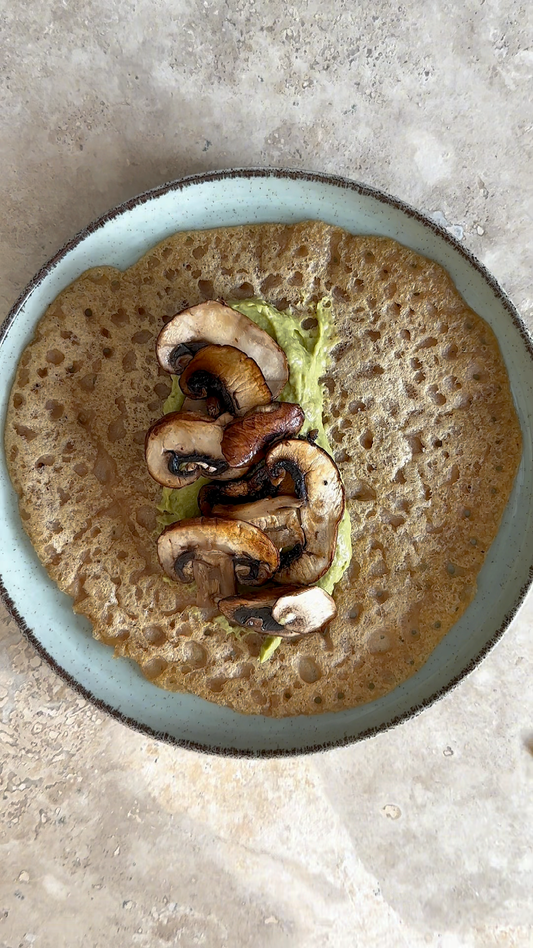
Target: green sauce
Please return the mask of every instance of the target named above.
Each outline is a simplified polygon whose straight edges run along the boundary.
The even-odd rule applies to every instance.
[[[318,435],[316,443],[332,454],[326,435],[322,418],[324,399],[324,391],[319,379],[325,375],[330,360],[329,352],[334,342],[334,325],[331,316],[331,302],[327,299],[320,301],[316,308],[317,328],[303,330],[301,323],[305,317],[309,318],[309,311],[303,315],[283,314],[264,301],[254,299],[229,303],[232,308],[244,314],[270,335],[285,352],[290,368],[289,380],[277,400],[299,404],[306,415],[301,434],[317,429]]]
[[[309,329],[302,329],[302,321],[310,317],[309,309],[299,314],[281,313],[268,303],[258,299],[229,302],[232,308],[247,316],[274,339],[284,349],[290,369],[289,379],[278,400],[300,404],[305,414],[305,421],[301,434],[318,429],[316,443],[333,456],[333,450],[328,441],[322,419],[325,395],[324,387],[319,380],[325,375],[330,362],[330,352],[336,337],[330,299],[323,299],[316,306],[316,326]],[[163,489],[161,501],[158,506],[158,523],[162,527],[174,522],[199,515],[197,497],[200,489],[208,480],[201,478],[193,484],[180,490]],[[339,525],[335,556],[330,569],[316,584],[331,593],[350,563],[352,555],[350,517],[346,509]],[[180,410],[184,400],[177,377],[173,377],[172,390],[163,407],[164,413]],[[267,637],[261,651],[261,661],[267,660],[274,651],[274,637]]]

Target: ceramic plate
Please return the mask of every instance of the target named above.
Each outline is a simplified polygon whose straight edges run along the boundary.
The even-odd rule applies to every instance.
[[[55,670],[86,697],[128,725],[181,746],[231,755],[270,756],[309,752],[354,742],[407,719],[450,689],[481,660],[509,624],[528,588],[533,560],[532,419],[533,394],[532,345],[518,313],[491,275],[439,226],[411,208],[385,194],[349,180],[319,174],[263,169],[249,169],[205,174],[187,178],[145,193],[113,210],[75,237],[37,274],[13,308],[0,331],[0,411],[2,432],[9,393],[19,357],[49,303],[86,269],[104,264],[126,269],[155,244],[177,231],[248,223],[288,222],[317,218],[356,233],[389,236],[446,267],[467,303],[490,323],[498,339],[508,370],[524,437],[524,452],[516,483],[497,536],[481,572],[476,598],[419,672],[388,695],[356,709],[310,717],[302,716],[281,720],[241,715],[193,696],[166,693],[145,680],[132,662],[115,660],[111,649],[93,640],[88,621],[73,614],[70,599],[56,588],[41,566],[23,530],[2,454],[0,461],[0,569],[2,595],[21,629]]]

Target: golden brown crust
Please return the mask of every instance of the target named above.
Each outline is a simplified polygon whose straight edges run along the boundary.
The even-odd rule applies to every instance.
[[[166,689],[190,691],[241,711],[279,716],[333,710],[363,703],[387,692],[418,669],[475,595],[476,579],[507,502],[521,454],[521,435],[502,358],[492,330],[464,302],[443,269],[389,239],[353,236],[317,221],[293,225],[264,225],[178,235],[161,243],[125,273],[104,267],[89,272],[65,290],[49,308],[22,357],[10,399],[5,438],[9,471],[20,498],[21,519],[46,569],[62,590],[73,596],[75,610],[91,619],[96,637],[137,661],[147,676]],[[161,490],[147,472],[142,451],[146,430],[159,417],[170,377],[158,368],[153,349],[162,323],[180,309],[209,298],[240,298],[261,295],[280,307],[300,307],[304,320],[310,303],[330,294],[340,337],[328,379],[327,425],[345,487],[352,522],[353,562],[335,593],[338,614],[326,636],[314,635],[297,644],[283,644],[268,664],[256,661],[261,641],[254,633],[240,640],[188,609],[194,598],[188,588],[165,581],[157,561],[155,513]]]

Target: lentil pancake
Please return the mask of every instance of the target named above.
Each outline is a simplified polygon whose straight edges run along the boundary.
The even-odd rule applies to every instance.
[[[476,594],[476,579],[506,506],[521,456],[521,435],[504,363],[493,331],[462,299],[447,272],[389,238],[355,236],[317,221],[293,225],[256,225],[177,234],[158,245],[124,273],[104,266],[84,273],[50,305],[20,361],[10,399],[5,434],[6,455],[24,526],[49,576],[74,599],[74,610],[91,619],[95,637],[138,663],[144,675],[163,688],[194,693],[242,712],[281,716],[339,710],[367,702],[390,691],[420,667]],[[158,367],[153,348],[161,325],[179,310],[209,298],[263,297],[280,310],[291,308],[307,320],[322,297],[330,296],[338,335],[325,385],[328,390],[326,427],[344,483],[352,527],[353,562],[334,592],[338,613],[327,633],[281,644],[268,663],[258,663],[261,638],[255,633],[234,636],[216,622],[206,622],[195,608],[190,588],[167,582],[158,563],[156,513],[161,489],[147,474],[143,441],[170,390],[170,377]]]

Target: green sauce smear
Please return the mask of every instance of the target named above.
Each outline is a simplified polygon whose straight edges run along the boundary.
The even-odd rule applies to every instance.
[[[302,321],[311,318],[308,307],[300,313],[282,313],[265,301],[258,299],[229,302],[230,306],[249,318],[272,337],[285,351],[290,370],[289,380],[277,400],[299,404],[306,415],[301,435],[313,430],[319,431],[315,442],[333,457],[333,451],[326,434],[322,418],[326,393],[319,379],[325,375],[331,361],[330,352],[336,340],[331,301],[327,297],[317,303],[315,314],[317,325],[309,329],[302,328]],[[163,489],[161,500],[157,507],[159,512],[158,523],[162,528],[177,521],[199,515],[197,500],[199,490],[209,479],[201,478],[193,484],[179,490]],[[330,568],[316,584],[331,594],[350,563],[352,553],[350,517],[346,509],[338,529],[336,554]],[[177,376],[173,376],[171,392],[163,405],[164,413],[180,410],[184,400]],[[281,642],[281,637],[268,636],[264,641],[260,654],[260,662],[268,660]]]

